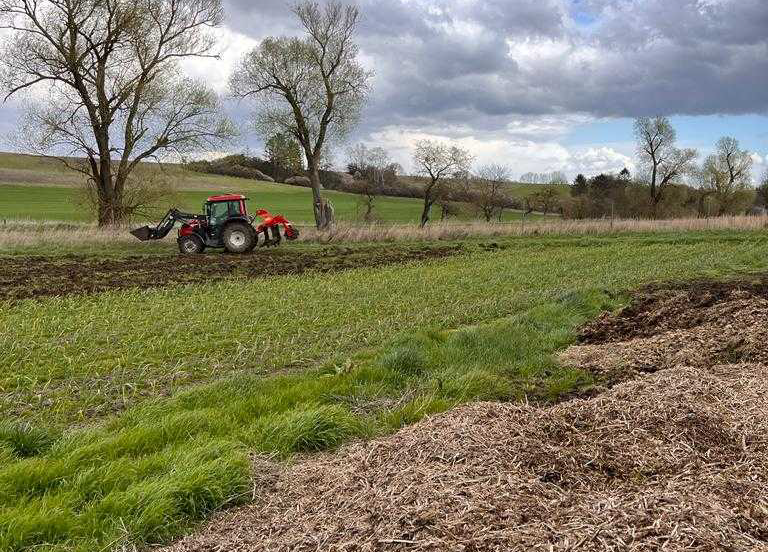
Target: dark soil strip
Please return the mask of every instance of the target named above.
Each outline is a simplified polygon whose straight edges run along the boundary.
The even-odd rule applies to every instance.
[[[213,253],[196,256],[134,256],[116,259],[103,259],[84,256],[40,257],[11,257],[0,260],[0,299],[13,301],[46,297],[96,293],[112,290],[136,288],[155,288],[194,283],[208,283],[236,277],[251,279],[293,274],[302,274],[309,271],[326,273],[366,267],[374,267],[443,258],[455,255],[462,251],[461,246],[416,247],[380,246],[364,248],[331,247],[313,251],[293,251],[288,248],[256,252],[249,255],[235,256]]]
[[[585,344],[602,344],[653,336],[670,330],[694,328],[706,322],[707,309],[747,296],[768,298],[768,275],[761,275],[753,278],[722,282],[700,281],[649,286],[633,294],[631,304],[617,313],[607,313],[583,328],[579,337],[579,342]]]

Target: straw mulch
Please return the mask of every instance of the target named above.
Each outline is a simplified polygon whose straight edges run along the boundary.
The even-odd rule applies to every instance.
[[[563,356],[567,362],[588,358],[593,368],[615,371],[617,365],[639,377],[617,385],[595,398],[574,400],[549,407],[489,403],[469,405],[411,426],[388,438],[352,445],[337,453],[305,458],[257,485],[254,504],[219,516],[200,533],[176,543],[167,551],[389,551],[539,551],[651,551],[768,550],[768,359],[764,350],[768,303],[753,294],[749,298],[739,291],[700,308],[711,309],[699,322],[662,328],[654,335],[574,347]]]

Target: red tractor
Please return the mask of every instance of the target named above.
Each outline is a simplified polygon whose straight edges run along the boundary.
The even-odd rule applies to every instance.
[[[298,239],[298,230],[281,215],[271,215],[268,211],[261,209],[256,211],[261,223],[255,224],[256,218],[249,216],[246,207],[247,197],[240,195],[219,195],[208,198],[203,207],[203,215],[184,213],[171,208],[158,225],[153,228],[146,226],[134,230],[130,233],[142,241],[162,239],[168,235],[177,222],[181,223],[177,240],[180,252],[184,254],[193,254],[202,253],[205,248],[223,248],[230,253],[240,254],[250,252],[257,246],[277,246],[281,241],[280,227],[282,227],[284,237],[289,240]],[[263,233],[264,239],[261,243],[259,238]]]

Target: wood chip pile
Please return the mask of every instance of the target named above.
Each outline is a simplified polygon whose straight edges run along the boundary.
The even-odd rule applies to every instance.
[[[630,336],[626,341],[597,343],[571,348],[564,356],[565,360],[588,359],[593,366],[628,367],[628,371],[654,372],[620,384],[594,398],[574,400],[550,407],[485,403],[466,406],[411,426],[388,438],[349,446],[336,453],[306,457],[258,487],[253,505],[220,515],[200,533],[176,543],[167,551],[503,551],[651,551],[768,550],[768,359],[765,351],[768,303],[753,295],[746,297],[737,292],[709,306],[700,321],[662,327],[655,335]],[[722,340],[735,342],[723,349]]]

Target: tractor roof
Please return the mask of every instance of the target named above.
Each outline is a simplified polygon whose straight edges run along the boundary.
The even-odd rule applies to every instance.
[[[207,199],[207,202],[219,202],[234,201],[245,200],[249,199],[243,195],[225,194],[227,195],[222,195],[212,196]]]

